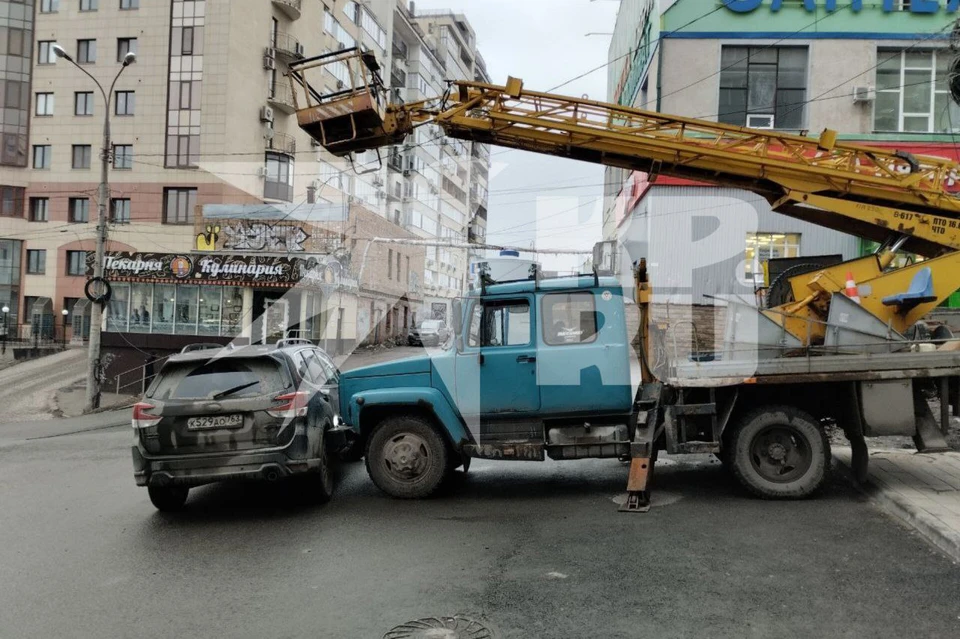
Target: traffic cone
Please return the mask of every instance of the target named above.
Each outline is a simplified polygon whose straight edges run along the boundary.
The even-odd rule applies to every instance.
[[[845,292],[846,296],[858,304],[861,303],[856,282],[854,280],[852,272],[848,272],[847,275]]]

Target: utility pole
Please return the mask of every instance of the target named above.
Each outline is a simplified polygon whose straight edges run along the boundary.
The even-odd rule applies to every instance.
[[[100,155],[101,163],[101,172],[98,199],[98,223],[96,233],[96,254],[94,266],[94,278],[103,278],[103,268],[108,231],[107,210],[109,203],[109,164],[111,153],[110,122],[110,105],[115,85],[125,68],[136,61],[136,54],[130,51],[124,56],[121,67],[110,86],[109,91],[105,91],[100,82],[74,60],[59,44],[54,44],[53,49],[56,56],[69,62],[93,80],[103,96],[104,107],[103,141]],[[100,360],[102,319],[103,305],[107,302],[102,297],[105,291],[101,290],[90,292],[102,300],[92,304],[89,343],[85,410],[90,411],[99,407],[100,395]]]

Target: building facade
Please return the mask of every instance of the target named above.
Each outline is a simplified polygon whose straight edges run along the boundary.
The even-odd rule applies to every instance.
[[[949,2],[915,3],[869,0],[827,8],[828,2],[812,1],[784,3],[755,0],[737,0],[708,4],[691,0],[623,0],[610,50],[609,100],[644,109],[736,125],[798,133],[837,129],[842,139],[957,159],[955,134],[960,133],[960,111],[950,98],[946,79],[953,54],[948,50],[950,29],[959,15]],[[763,279],[759,264],[770,258],[836,255],[852,259],[865,249],[860,239],[773,213],[765,200],[748,191],[661,177],[652,185],[644,173],[608,169],[603,235],[621,240],[625,249],[622,261],[647,256],[653,280],[670,299],[689,304],[711,304],[710,295],[735,294],[752,298]]]
[[[159,262],[164,270],[182,256],[196,269],[204,259],[233,259],[238,267],[273,261],[294,273],[306,272],[300,260],[341,264],[344,286],[335,297],[326,289],[286,310],[292,326],[308,323],[312,337],[347,346],[404,336],[407,327],[431,308],[424,294],[428,278],[442,270],[425,268],[423,246],[366,247],[371,239],[466,238],[471,224],[470,193],[482,172],[474,172],[470,149],[461,149],[447,184],[439,168],[433,181],[442,194],[445,183],[456,196],[448,205],[436,204],[435,225],[419,227],[408,214],[432,193],[412,152],[399,149],[404,169],[391,171],[393,152],[367,153],[348,163],[330,156],[296,126],[294,87],[285,73],[293,60],[355,46],[373,51],[388,75],[393,66],[395,16],[403,16],[423,32],[424,58],[431,55],[437,68],[431,77],[439,96],[448,58],[439,26],[433,43],[429,17],[422,27],[408,7],[393,0],[352,1],[250,0],[25,0],[0,2],[0,33],[6,50],[0,128],[0,305],[10,307],[9,322],[29,333],[37,301],[57,319],[82,301],[96,234],[100,156],[105,109],[109,109],[113,139],[109,155],[108,250],[116,263]],[[227,338],[263,336],[256,323],[283,295],[257,290],[256,280],[181,283],[173,302],[157,291],[157,277],[149,278],[150,304],[132,275],[119,283],[104,326],[118,344],[130,333]],[[136,52],[137,61],[122,72],[107,105],[93,80],[53,52],[55,43],[106,88],[118,73],[125,53]],[[479,64],[473,32],[462,15],[458,18],[470,36],[469,64],[450,76],[474,78]],[[462,266],[445,272],[444,300],[463,290]],[[314,87],[322,92],[335,91],[346,79],[332,66]],[[242,327],[225,317],[225,297],[242,310]],[[232,285],[240,291],[189,288]],[[297,288],[291,280],[271,289]],[[238,215],[250,234],[237,231]],[[294,240],[303,234],[312,239],[301,245]]]

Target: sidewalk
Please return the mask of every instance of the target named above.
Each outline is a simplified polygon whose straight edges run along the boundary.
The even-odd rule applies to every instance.
[[[929,541],[956,561],[960,561],[960,452],[922,454],[905,450],[878,449],[870,451],[868,484],[861,487],[872,499],[916,530]],[[835,447],[832,455],[841,463],[849,468],[851,463],[851,450],[847,447]]]

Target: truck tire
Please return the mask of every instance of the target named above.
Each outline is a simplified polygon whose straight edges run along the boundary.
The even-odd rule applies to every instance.
[[[365,457],[368,474],[380,490],[393,497],[403,499],[417,499],[429,497],[439,489],[450,473],[450,452],[444,439],[428,421],[415,415],[401,415],[383,420],[375,429],[368,440]]]
[[[731,446],[727,456],[730,468],[740,483],[757,496],[768,499],[798,499],[813,495],[824,483],[828,473],[831,457],[828,439],[813,417],[791,406],[766,406],[748,413],[739,422],[731,436]]]
[[[173,512],[183,510],[189,491],[189,487],[183,486],[173,485],[171,486],[148,486],[148,493],[150,500],[157,510],[164,512]]]

